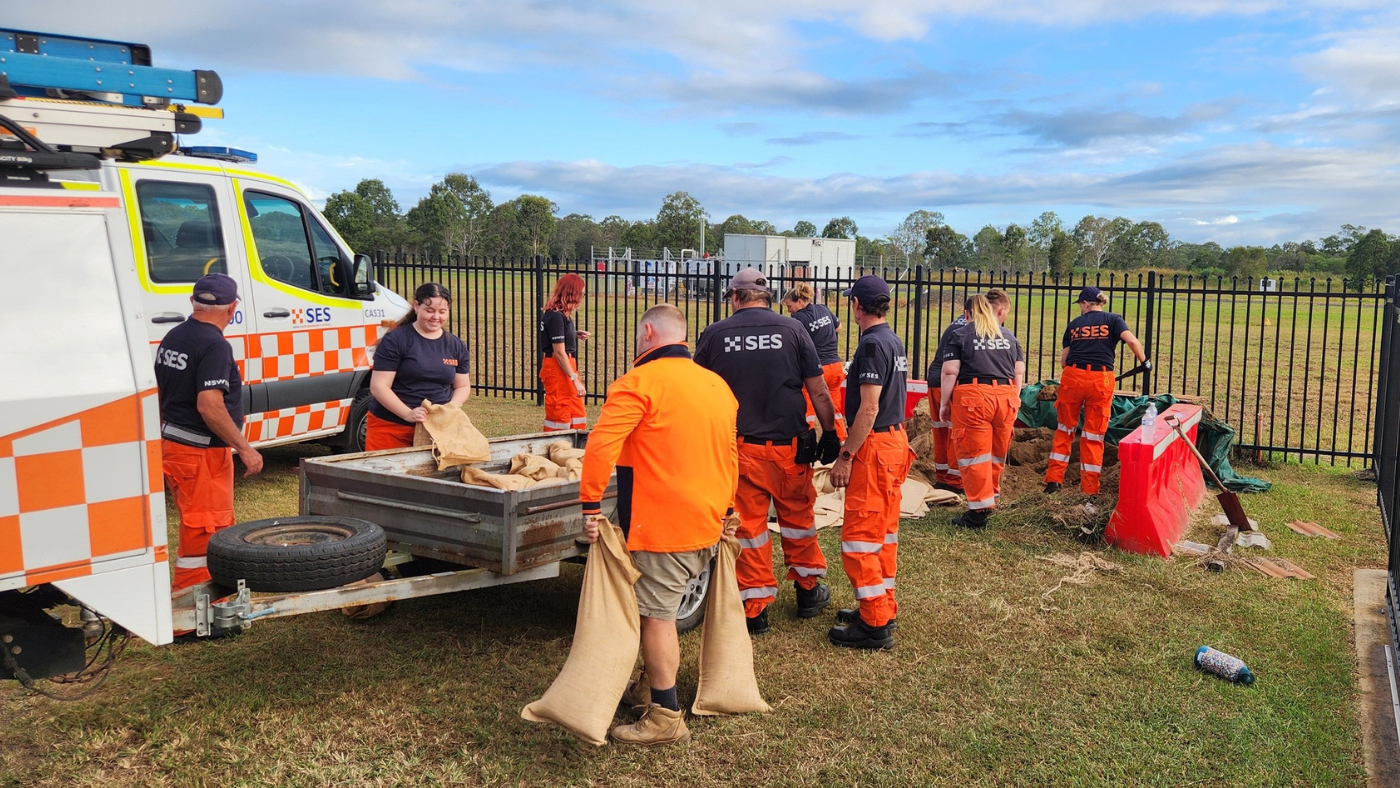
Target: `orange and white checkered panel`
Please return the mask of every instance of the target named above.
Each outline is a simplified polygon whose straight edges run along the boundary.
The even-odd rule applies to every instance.
[[[263,442],[343,426],[347,421],[352,399],[343,399],[250,415],[246,418],[243,435],[251,442]]]
[[[303,378],[327,373],[351,372],[370,368],[371,364],[368,348],[377,342],[380,327],[371,325],[303,330],[249,335],[245,338],[230,337],[242,376],[247,384]]]
[[[120,399],[0,438],[0,579],[23,573],[25,586],[89,574],[100,561],[147,554],[152,562],[165,560],[165,507],[160,465],[159,428],[154,390]]]

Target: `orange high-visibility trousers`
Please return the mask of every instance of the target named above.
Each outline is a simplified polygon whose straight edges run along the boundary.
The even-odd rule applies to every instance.
[[[758,616],[774,599],[777,592],[768,519],[771,504],[777,513],[784,563],[788,568],[786,578],[804,589],[811,589],[827,572],[827,563],[818,543],[814,517],[815,492],[811,465],[795,463],[795,442],[777,445],[747,443],[741,438],[738,443],[739,475],[734,508],[741,521],[736,533],[742,548],[737,560],[736,573],[747,617]]]
[[[365,451],[376,451],[389,449],[410,447],[414,446],[415,424],[404,425],[380,418],[370,412],[367,418],[367,425],[365,443]]]
[[[952,421],[938,421],[942,398],[942,390],[936,381],[930,381],[930,400],[931,412],[934,419],[932,423],[933,457],[935,468],[936,482],[961,490],[964,486],[958,462],[957,449],[950,437]]]
[[[1071,452],[1071,447],[1082,409],[1084,422],[1080,444],[1080,490],[1087,495],[1095,495],[1099,492],[1106,432],[1111,414],[1115,377],[1112,370],[1092,371],[1068,366],[1063,368],[1056,403],[1057,419],[1058,423],[1046,475],[1045,482],[1063,483]]]
[[[231,448],[197,448],[162,439],[162,471],[180,516],[177,551],[172,591],[178,591],[210,580],[206,557],[208,541],[215,532],[234,523],[233,498],[234,467]]]
[[[898,613],[895,595],[901,489],[914,458],[902,426],[886,432],[871,432],[852,460],[851,479],[845,491],[844,519],[841,528],[842,563],[858,601],[861,619],[869,626],[883,626]]]
[[[571,372],[577,376],[577,361],[574,357],[569,358],[570,370],[564,371],[552,355],[542,359],[539,377],[543,384],[545,395],[544,432],[573,430],[587,430],[587,417],[584,399],[578,395],[574,382],[568,378]]]
[[[958,384],[954,390],[950,412],[952,422],[951,439],[955,443],[968,509],[973,510],[990,510],[995,508],[1000,491],[1000,480],[1011,442],[1019,403],[1014,386],[1010,384],[970,384]]]
[[[838,437],[843,443],[847,436],[847,428],[843,411],[837,403],[842,383],[846,377],[844,362],[838,361],[826,364],[822,367],[824,380],[829,391],[835,411],[835,429]],[[812,402],[804,387],[803,393],[806,404],[806,415],[807,423],[813,427],[817,427],[818,423]]]

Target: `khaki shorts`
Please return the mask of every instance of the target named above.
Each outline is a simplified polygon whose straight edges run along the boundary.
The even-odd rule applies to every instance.
[[[669,553],[638,551],[630,554],[641,576],[634,586],[640,614],[645,617],[662,620],[675,620],[688,583],[698,578],[715,555],[715,547],[693,551]]]

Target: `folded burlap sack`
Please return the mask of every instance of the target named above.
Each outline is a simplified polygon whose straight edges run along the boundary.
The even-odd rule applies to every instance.
[[[572,442],[567,440],[560,440],[551,443],[547,449],[547,454],[550,460],[559,465],[565,465],[568,460],[581,460],[585,453],[584,449],[574,448]]]
[[[640,641],[640,621],[634,586],[640,575],[628,552],[620,528],[604,521],[600,528],[600,538],[589,550],[577,613],[575,634],[565,665],[542,698],[526,706],[521,713],[522,718],[535,722],[551,722],[562,726],[581,739],[595,745],[606,745],[606,736],[637,659]]]
[[[505,490],[520,490],[528,488],[534,485],[535,481],[526,477],[509,474],[496,474],[487,472],[471,466],[463,466],[461,470],[461,479],[464,484],[489,487]]]
[[[472,425],[469,417],[460,407],[451,405],[435,405],[424,399],[422,405],[428,412],[428,420],[422,424],[433,441],[433,454],[440,470],[468,464],[490,461],[490,448],[486,437]]]
[[[583,464],[581,459],[569,459],[560,465],[559,477],[566,481],[577,481],[581,479],[581,475]]]
[[[699,684],[691,712],[703,716],[771,711],[758,689],[754,670],[752,641],[746,627],[744,607],[737,582],[736,563],[740,548],[739,541],[726,539],[720,542],[710,580],[699,661]]]
[[[523,476],[535,480],[558,477],[560,468],[554,462],[543,456],[523,453],[512,456],[509,472],[514,475]]]

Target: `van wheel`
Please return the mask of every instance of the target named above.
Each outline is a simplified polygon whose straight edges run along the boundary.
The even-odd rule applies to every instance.
[[[365,451],[367,428],[367,423],[372,396],[367,388],[356,395],[351,405],[345,428],[346,438],[340,447],[340,451],[346,453],[357,453]]]
[[[711,579],[713,575],[714,561],[712,560],[697,578],[688,583],[677,612],[676,623],[678,633],[682,634],[696,628],[702,623],[705,613],[707,596]]]
[[[232,525],[217,532],[210,538],[207,550],[208,569],[215,582],[226,587],[236,587],[238,580],[244,580],[251,591],[281,593],[322,590],[336,588],[374,576],[383,565],[387,549],[385,532],[378,526],[365,520],[340,517],[303,516],[260,520]]]

